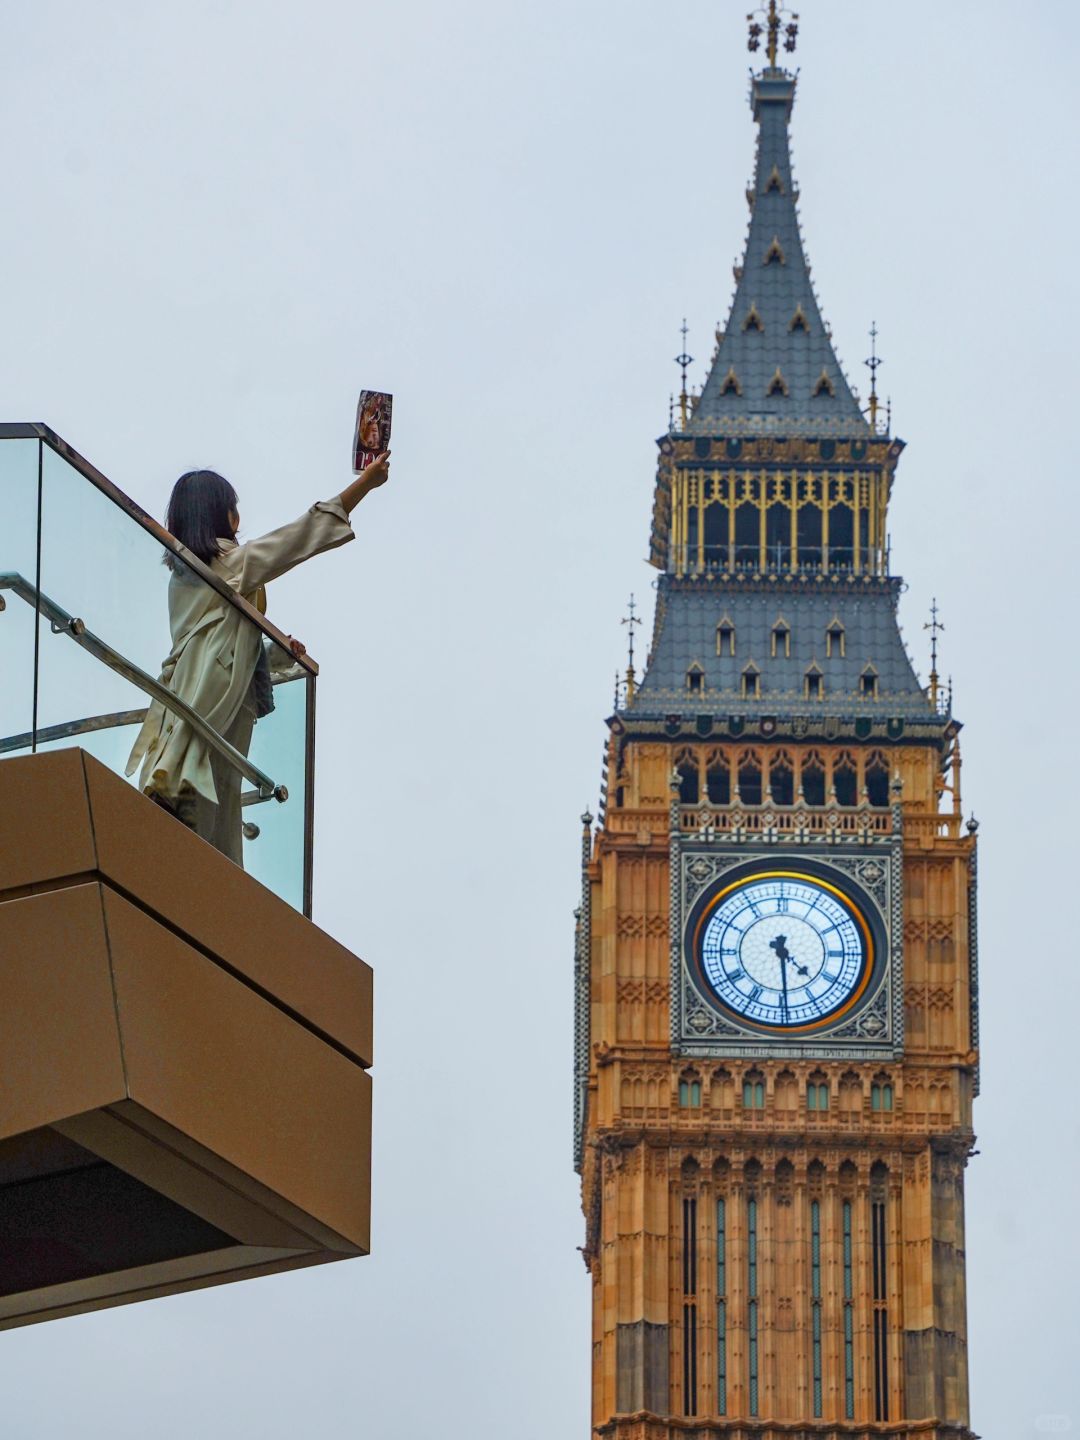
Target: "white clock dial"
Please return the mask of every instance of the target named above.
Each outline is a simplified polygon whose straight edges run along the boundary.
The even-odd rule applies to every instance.
[[[812,1029],[848,1010],[865,988],[874,956],[869,926],[855,902],[836,887],[811,875],[792,871],[761,872],[718,890],[708,903],[694,933],[695,958],[702,977],[720,1003],[757,1027],[786,1030]]]

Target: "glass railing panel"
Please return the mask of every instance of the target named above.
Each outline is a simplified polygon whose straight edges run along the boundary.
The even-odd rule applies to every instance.
[[[311,683],[302,672],[295,678],[273,685],[274,712],[256,721],[250,747],[250,759],[288,791],[288,800],[281,804],[275,800],[242,806],[245,828],[244,863],[247,870],[297,909],[305,909],[303,860],[306,840],[306,735]],[[245,780],[242,792],[251,799],[253,787]],[[250,834],[251,825],[258,826],[258,836]]]
[[[34,658],[36,620],[34,605],[37,542],[38,482],[38,443],[37,439],[0,439],[0,604],[0,664],[3,678],[0,682],[0,759],[5,752],[3,742],[8,740],[7,750],[14,749],[10,742],[30,732],[33,722]]]
[[[251,874],[298,908],[304,909],[307,867],[308,714],[314,682],[244,613],[193,567],[185,566],[137,517],[47,443],[43,447],[41,499],[41,618],[37,678],[37,750],[79,745],[122,776],[149,707],[164,702],[165,711],[155,710],[155,734],[165,725],[179,726],[187,745],[173,748],[163,770],[168,784],[191,771],[197,786],[225,789],[248,803],[234,805],[222,848],[232,852]],[[169,618],[179,599],[197,610],[207,633],[227,620],[236,645],[209,647],[210,664],[223,666],[227,683],[215,687],[219,698],[227,691],[245,708],[251,708],[246,676],[234,675],[242,655],[252,666],[261,647],[274,661],[273,709],[257,721],[250,737],[223,731],[229,720],[219,702],[216,713],[207,708],[205,687],[169,683],[160,691],[163,666],[174,645]],[[18,612],[23,630],[0,632],[18,637],[18,655],[30,658],[26,693],[33,694],[33,593],[28,601],[11,599],[0,621]],[[3,737],[31,729],[31,712],[27,702],[4,718]],[[188,794],[186,813],[206,839],[213,812]],[[33,448],[31,516],[37,513],[37,444]],[[240,747],[222,759],[222,740]],[[138,785],[143,777],[137,767],[130,780]],[[0,458],[15,442],[0,443]],[[32,526],[30,556],[36,553]]]
[[[37,441],[33,439],[3,439],[0,443],[0,605],[0,662],[4,675],[0,683],[0,757],[17,749],[17,740],[33,727],[33,678],[35,674],[35,638],[36,620],[33,598],[37,561]],[[29,603],[24,597],[29,589]]]

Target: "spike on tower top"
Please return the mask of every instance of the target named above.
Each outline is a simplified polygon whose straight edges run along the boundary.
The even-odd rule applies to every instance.
[[[762,7],[748,14],[749,29],[748,50],[756,53],[760,48],[763,34],[766,35],[766,52],[770,68],[776,69],[780,33],[782,28],[784,36],[783,44],[784,50],[790,53],[795,51],[798,32],[798,14],[771,0],[768,7]]]
[[[686,318],[684,317],[680,332],[682,339],[682,348],[680,353],[675,359],[675,363],[681,368],[681,389],[679,399],[681,422],[682,429],[686,428],[688,413],[687,372],[689,365],[693,363],[693,357],[688,354],[686,345],[688,330]]]
[[[930,697],[931,703],[936,709],[939,687],[939,676],[937,668],[938,658],[938,635],[944,631],[945,627],[939,619],[939,610],[934,596],[931,607],[931,620],[924,624],[923,628],[931,632],[931,654]]]
[[[871,426],[876,430],[879,405],[879,399],[876,388],[876,379],[877,371],[883,362],[877,353],[876,344],[878,333],[876,321],[872,321],[869,333],[871,341],[871,356],[863,362],[871,372],[871,388],[869,402],[869,418]]]
[[[628,664],[626,674],[626,697],[628,702],[634,698],[636,681],[634,659],[634,627],[642,623],[640,618],[636,613],[636,605],[635,598],[632,593],[629,600],[627,616],[620,622],[628,627]]]

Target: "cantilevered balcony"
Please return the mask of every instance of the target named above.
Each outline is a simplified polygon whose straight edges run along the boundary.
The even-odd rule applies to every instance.
[[[250,756],[244,756],[157,681],[169,644],[166,554],[194,584],[213,586],[266,646],[286,638],[176,543],[105,478],[42,425],[0,425],[0,647],[5,677],[0,706],[0,1328],[367,1252],[369,1241],[371,971],[310,921],[315,666],[307,661],[280,668],[273,711],[257,723]],[[243,869],[144,796],[122,772],[147,706],[155,700],[192,728],[240,777],[244,822]]]

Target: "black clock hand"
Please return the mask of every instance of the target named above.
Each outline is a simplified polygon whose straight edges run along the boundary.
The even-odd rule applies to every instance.
[[[778,935],[774,940],[769,942],[771,947],[775,952],[778,958],[782,962],[786,960],[793,964],[800,975],[808,976],[809,972],[808,967],[800,965],[786,948],[786,935]],[[782,974],[787,976],[781,964]]]
[[[788,1020],[788,997],[785,961],[792,958],[786,947],[786,936],[781,934],[768,943],[774,951],[780,963],[781,975],[782,999],[781,1009],[784,1020]]]

